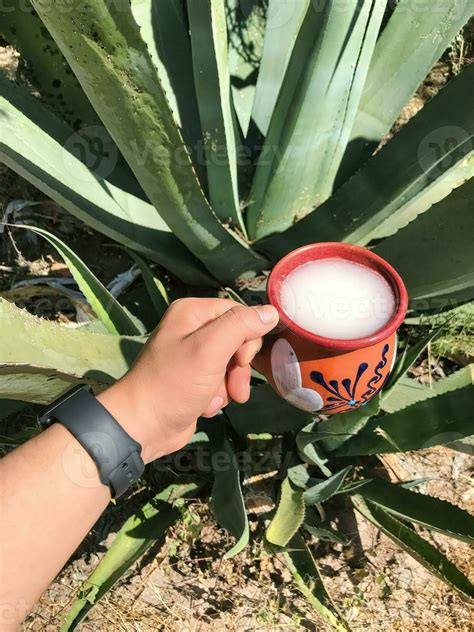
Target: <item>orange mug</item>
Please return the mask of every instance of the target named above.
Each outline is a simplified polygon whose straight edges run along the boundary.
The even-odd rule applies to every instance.
[[[328,415],[352,410],[365,404],[381,390],[388,380],[395,361],[397,330],[405,318],[408,302],[407,291],[399,274],[382,258],[365,248],[344,243],[325,242],[305,246],[291,252],[278,262],[268,278],[267,291],[269,302],[277,308],[280,316],[280,324],[277,329],[266,336],[261,350],[251,364],[266,377],[276,392],[293,405],[308,412],[317,412]],[[388,323],[368,337],[350,340],[329,338],[307,331],[294,323],[282,309],[280,298],[281,287],[284,280],[292,271],[304,264],[319,259],[341,259],[367,267],[381,274],[389,284],[394,294],[396,306],[392,317]]]

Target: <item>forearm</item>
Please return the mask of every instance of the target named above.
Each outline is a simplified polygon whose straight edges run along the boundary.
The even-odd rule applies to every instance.
[[[1,460],[0,465],[0,629],[5,630],[15,630],[50,583],[87,534],[110,500],[110,490],[100,482],[95,464],[82,447],[63,426],[57,423]]]
[[[97,397],[100,402],[132,438],[142,446],[141,456],[145,464],[185,446],[194,433],[198,416],[212,416],[230,400],[245,402],[250,392],[250,361],[262,344],[261,337],[276,326],[278,314],[272,306],[244,307],[223,299],[183,299],[172,304],[134,366],[125,377]],[[67,430],[58,423],[7,456],[0,463],[0,629],[14,631],[86,535],[111,498],[109,488],[101,484],[95,463]]]

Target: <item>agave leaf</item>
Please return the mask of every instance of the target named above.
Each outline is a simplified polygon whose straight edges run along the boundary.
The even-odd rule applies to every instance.
[[[470,456],[474,456],[474,435],[458,440],[453,443],[447,444],[447,447],[453,450],[466,454]]]
[[[230,222],[245,233],[245,229],[240,211],[240,206],[237,175],[237,154],[234,113],[231,93],[226,20],[224,0],[206,0],[199,2],[188,0],[188,13],[190,25],[194,74],[206,159],[210,201],[217,216],[225,223]]]
[[[419,402],[386,416],[372,418],[358,434],[347,441],[333,452],[333,456],[349,456],[410,451],[448,443],[461,439],[472,434],[472,416],[471,411],[474,405],[474,388],[469,385]]]
[[[333,529],[329,525],[322,523],[318,526],[310,525],[305,522],[304,527],[307,532],[311,535],[322,541],[327,541],[346,546],[350,543],[350,539],[346,536]]]
[[[330,452],[334,450],[358,433],[366,424],[371,417],[378,414],[380,407],[380,398],[378,395],[370,400],[368,404],[352,411],[333,415],[327,419],[315,424],[314,429],[316,437],[321,434],[321,446],[326,452]]]
[[[276,259],[293,249],[316,241],[344,241],[366,246],[375,238],[379,239],[393,234],[443,198],[473,175],[473,145],[474,123],[472,115],[474,104],[471,87],[474,80],[474,67],[468,67],[454,79],[412,119],[373,157],[343,186],[326,202],[297,223],[282,235],[273,235],[258,245]]]
[[[34,317],[4,300],[0,298],[0,398],[16,399],[43,404],[49,403],[73,384],[81,382],[90,384],[96,392],[102,390],[124,374],[142,349],[145,339],[140,337],[113,336],[109,334],[87,333],[78,328],[73,329]]]
[[[226,414],[237,433],[242,436],[252,433],[263,433],[268,432],[274,434],[289,432],[298,432],[303,426],[307,425],[311,416],[289,405],[280,397],[274,391],[269,384],[262,384],[252,388],[250,399],[244,407],[233,402],[226,407]]]
[[[174,505],[177,499],[195,492],[199,489],[198,483],[176,484],[169,486],[127,519],[113,541],[110,547],[88,579],[84,581],[79,590],[77,597],[67,613],[61,628],[61,632],[69,632],[75,629],[78,625],[98,602],[141,556],[154,545],[158,543],[163,544],[166,533],[169,527],[180,518],[180,512]]]
[[[401,275],[405,282],[412,305],[418,309],[426,308],[433,304],[441,306],[449,305],[449,299],[460,290],[467,290],[469,299],[474,297],[474,257],[472,257],[472,242],[471,237],[474,231],[474,215],[471,210],[474,199],[474,177],[431,209],[394,235],[386,239],[375,248],[375,252],[390,262]],[[415,251],[418,262],[429,262],[429,269],[424,265],[413,265],[413,255]]]
[[[296,487],[303,489],[303,490],[307,488],[309,482],[312,480],[308,471],[306,464],[300,462],[296,454],[291,453],[291,460],[287,471],[287,475],[290,482]]]
[[[356,118],[351,133],[349,147],[341,170],[340,181],[345,182],[370,155],[389,130],[410,98],[460,30],[472,15],[472,5],[470,0],[434,0],[427,5],[420,5],[410,0],[400,0],[379,39],[372,60]]]
[[[21,228],[25,228],[43,237],[55,247],[68,266],[76,282],[97,316],[103,323],[110,333],[122,335],[141,335],[142,333],[128,313],[95,276],[81,259],[61,240],[46,230],[33,226],[15,225]]]
[[[0,8],[0,34],[21,53],[15,80],[29,91],[33,87],[43,103],[62,120],[68,123],[73,129],[70,135],[74,135],[69,145],[78,146],[85,156],[77,156],[93,167],[96,173],[108,178],[114,184],[131,191],[141,191],[135,178],[119,153],[110,135],[102,124],[61,52],[32,6],[29,0],[5,0]]]
[[[319,482],[306,490],[303,495],[305,505],[309,505],[309,506],[325,502],[340,490],[350,472],[353,470],[352,466],[347,466],[326,480]]]
[[[214,479],[211,495],[211,505],[217,521],[236,538],[236,543],[223,557],[227,559],[240,553],[248,543],[249,537],[249,526],[240,481],[240,474],[238,458],[234,450],[233,442],[228,433],[224,423],[215,424],[210,421],[206,426],[206,432],[209,438]]]
[[[251,238],[261,238],[275,232],[283,231],[293,224],[294,220],[308,213],[313,206],[321,204],[331,195],[336,174],[351,130],[385,7],[385,0],[362,0],[342,5],[336,0],[327,0],[322,8],[310,2],[293,49],[257,167],[248,212],[248,227]]]
[[[187,24],[181,0],[171,0],[154,2],[150,0],[132,0],[131,6],[133,14],[157,71],[160,82],[166,95],[176,123],[180,128],[184,141],[190,152],[194,166],[200,178],[204,172],[204,166],[198,157],[202,144],[202,138],[193,73],[191,49]]]
[[[397,516],[403,520],[417,523],[425,528],[437,531],[447,536],[470,543],[474,543],[474,517],[458,507],[446,501],[406,489],[398,485],[387,482],[378,478],[372,480],[359,489],[358,494],[391,514]]]
[[[288,477],[283,480],[281,486],[279,503],[276,512],[269,525],[266,531],[266,539],[273,544],[282,547],[286,546],[291,539],[295,534],[303,523],[305,514],[305,506],[302,490],[293,487]]]
[[[392,413],[427,399],[474,384],[474,365],[471,364],[461,369],[441,380],[433,383],[429,386],[422,385],[414,379],[406,377],[401,377],[395,386],[386,393],[382,395],[381,404],[382,410],[388,413]]]
[[[304,524],[304,528],[306,531],[320,540],[333,542],[347,546],[350,542],[350,538],[345,534],[340,531],[334,529],[327,523],[320,520],[316,511],[312,508],[308,508],[306,514]]]
[[[474,596],[474,587],[465,575],[437,549],[419,535],[411,528],[375,504],[355,494],[352,498],[353,504],[359,512],[428,570],[453,588],[468,596]]]
[[[243,136],[247,136],[251,115],[262,53],[265,27],[265,7],[257,0],[252,0],[244,5],[238,0],[225,0],[226,7],[229,42],[229,67],[231,78],[233,101],[240,128]]]
[[[317,466],[325,476],[329,477],[333,474],[326,464],[328,461],[324,452],[320,447],[322,440],[334,436],[331,432],[316,431],[313,429],[317,426],[317,422],[312,422],[303,428],[296,436],[296,443],[301,459],[307,463]]]
[[[402,355],[395,365],[391,373],[388,388],[385,388],[382,398],[383,399],[413,365],[429,344],[440,332],[446,326],[447,322],[445,322],[438,327],[431,330],[430,332],[414,345],[410,347],[407,345]]]
[[[44,100],[71,125],[79,126],[100,125],[100,121],[81,88],[75,76],[71,73],[68,65],[53,39],[45,29],[40,19],[28,0],[4,0],[0,7],[0,35],[20,52],[20,74],[25,74],[39,92]]]
[[[241,240],[222,225],[211,209],[203,193],[193,168],[192,163],[174,119],[147,48],[133,19],[128,0],[118,0],[110,5],[102,0],[93,0],[84,7],[76,0],[68,19],[64,19],[64,9],[58,5],[46,6],[39,0],[32,0],[33,5],[63,53],[91,103],[110,133],[149,198],[173,232],[206,266],[219,280],[232,281],[242,273],[261,269],[265,262]]]
[[[331,598],[325,586],[315,559],[304,540],[300,535],[295,535],[291,541],[288,550],[281,554],[288,569],[291,573],[299,590],[319,615],[337,630],[341,632],[350,632],[350,629],[337,611]]]
[[[400,486],[404,488],[409,489],[420,486],[424,484],[433,480],[434,480],[434,477],[422,477],[415,479],[409,480],[399,483]]]
[[[163,284],[144,260],[132,251],[128,250],[128,253],[140,270],[148,293],[151,301],[155,309],[156,314],[159,321],[161,319],[169,305],[169,298],[166,289]]]
[[[118,241],[123,245],[139,251],[159,263],[186,282],[195,285],[212,285],[212,278],[197,265],[193,256],[171,232],[169,228],[150,204],[137,197],[118,188],[87,167],[73,152],[77,138],[73,130],[44,108],[40,102],[0,75],[0,160],[51,198],[73,215],[91,227]],[[79,143],[80,149],[85,147]]]
[[[432,314],[424,312],[419,315],[408,315],[405,319],[404,323],[408,325],[425,325],[434,326],[439,325],[443,322],[449,322],[452,317],[455,325],[457,319],[464,321],[464,319],[470,320],[474,315],[474,301],[470,301],[447,310],[439,311],[434,311]]]
[[[256,85],[252,111],[252,118],[262,134],[266,136],[270,122],[295,42],[310,0],[303,0],[296,3],[290,3],[280,0],[269,0],[268,4],[266,25],[262,57]]]

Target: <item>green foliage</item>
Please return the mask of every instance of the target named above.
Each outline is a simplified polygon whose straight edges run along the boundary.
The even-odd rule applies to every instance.
[[[262,248],[274,257],[281,256],[291,249],[311,243],[317,234],[317,241],[345,241],[367,246],[372,240],[389,236],[429,209],[433,204],[446,197],[452,190],[474,175],[473,152],[474,122],[472,112],[474,101],[471,88],[474,77],[474,67],[467,68],[416,116],[327,201],[284,233],[275,235],[262,242]],[[409,281],[411,272],[407,270],[405,279]],[[454,223],[453,231],[457,229],[459,223]]]
[[[98,317],[103,323],[109,332],[113,334],[134,335],[140,335],[144,333],[127,311],[102,284],[89,269],[83,261],[62,241],[47,231],[33,226],[22,226],[43,237],[55,247],[68,266],[77,284]]]
[[[206,431],[209,438],[214,479],[211,495],[211,504],[218,522],[236,538],[236,543],[223,557],[228,558],[237,554],[247,545],[249,538],[249,528],[240,481],[239,461],[234,449],[234,444],[225,425],[222,423],[214,425],[209,425]]]
[[[241,273],[261,268],[263,260],[246,248],[245,244],[225,228],[216,217],[204,195],[193,169],[191,160],[175,122],[146,46],[133,19],[130,6],[126,0],[119,0],[108,8],[101,0],[95,0],[86,7],[80,7],[68,20],[64,20],[62,8],[58,6],[46,7],[40,2],[33,0],[33,5],[65,56],[90,101],[116,142],[142,187],[160,214],[176,235],[219,279],[232,280]],[[116,101],[120,101],[120,118],[116,112]]]
[[[2,124],[0,128],[0,159],[9,167],[21,175],[73,215],[90,226],[122,244],[140,252],[169,269],[180,278],[191,284],[208,284],[213,282],[196,264],[190,253],[172,233],[151,204],[115,186],[90,169],[74,152],[78,138],[68,125],[43,107],[40,102],[0,75],[0,108]],[[89,164],[97,165],[97,158],[86,155],[81,157]],[[79,142],[79,147],[84,149],[84,144]]]
[[[349,137],[381,22],[385,0],[363,0],[342,5],[335,0],[329,0],[321,6],[310,2],[297,36],[271,119],[260,161],[257,167],[251,195],[251,205],[249,209],[249,231],[252,238],[261,238],[276,231],[286,230],[295,219],[304,215],[315,205],[325,201],[331,194],[337,172]]]
[[[237,152],[235,128],[235,115],[231,93],[225,9],[223,0],[212,0],[208,3],[201,3],[189,0],[188,7],[196,89],[206,156],[209,187],[209,199],[216,214],[223,222],[231,222],[241,230],[245,231],[240,209],[237,176]]]
[[[169,305],[169,298],[166,289],[163,284],[153,272],[146,262],[142,258],[132,251],[128,251],[128,253],[140,270],[149,296],[155,310],[158,320],[160,320]]]
[[[314,509],[309,508],[306,513],[304,524],[304,529],[310,534],[320,540],[332,542],[339,544],[346,545],[350,544],[350,538],[340,531],[332,528],[330,525],[318,518]]]
[[[406,521],[412,521],[428,529],[434,530],[451,537],[470,543],[474,543],[474,517],[451,503],[419,493],[414,492],[401,486],[389,483],[381,479],[374,479],[359,488],[358,494],[364,498],[381,507],[386,511]]]
[[[472,15],[472,7],[469,0],[435,0],[424,10],[410,0],[400,0],[386,27],[378,40],[375,52],[359,106],[358,114],[351,132],[351,143],[343,170],[345,179],[354,173],[363,159],[368,157],[389,130],[404,106],[444,51],[448,48],[455,36]]]
[[[278,0],[268,0],[268,23],[266,28],[262,55],[253,103],[252,118],[258,128],[263,135],[267,135],[270,122],[281,87],[283,83],[292,52],[303,20],[308,8],[309,0],[303,0],[292,5],[283,4]]]
[[[350,632],[350,629],[339,614],[325,586],[315,559],[306,543],[301,536],[297,535],[292,538],[287,551],[282,555],[287,567],[293,576],[297,586],[302,593],[320,616],[321,616],[337,630],[341,632]]]
[[[61,627],[61,632],[68,632],[75,629],[90,610],[128,569],[150,548],[158,543],[163,544],[166,533],[169,527],[180,518],[180,513],[176,506],[176,500],[196,491],[200,488],[198,483],[176,483],[169,486],[157,494],[153,498],[126,520],[107,552],[89,578],[82,583],[76,599],[71,606]]]
[[[474,587],[465,575],[458,570],[441,552],[419,535],[415,530],[386,511],[380,506],[359,496],[353,496],[352,501],[359,512],[432,573],[463,594],[472,597],[474,596]]]
[[[295,534],[303,523],[305,514],[305,505],[303,497],[303,492],[299,489],[294,487],[289,478],[285,478],[280,489],[280,496],[277,510],[268,527],[266,533],[266,537],[269,542],[275,545],[282,547],[286,546],[291,539]]]
[[[318,423],[314,423],[312,427],[314,441],[321,441],[321,446],[328,452],[335,450],[364,428],[371,417],[378,414],[380,407],[380,399],[378,396],[370,400],[368,404],[357,409],[344,414],[336,414],[325,420]]]
[[[340,490],[346,479],[352,469],[352,466],[348,466],[341,470],[326,480],[321,481],[307,488],[303,495],[304,501],[306,505],[313,505],[325,502]]]
[[[252,387],[249,401],[244,408],[232,401],[226,409],[226,414],[235,430],[243,437],[251,433],[273,433],[296,432],[309,423],[310,415],[298,409],[291,407],[283,400],[275,392],[267,383]]]
[[[397,384],[386,392],[382,398],[381,407],[384,412],[392,413],[432,397],[462,388],[466,386],[474,384],[474,365],[471,364],[457,371],[441,381],[434,382],[427,386],[421,384],[415,380],[404,377],[399,378]]]
[[[13,399],[43,404],[49,403],[73,385],[80,383],[88,383],[97,391],[102,390],[125,373],[139,353],[145,341],[142,337],[121,336],[93,333],[65,327],[32,316],[0,298],[0,398]]]
[[[244,4],[237,0],[225,0],[229,38],[229,69],[231,77],[233,101],[241,133],[245,138],[249,133],[249,127],[251,123],[252,110],[256,96],[256,89],[257,77],[260,73],[263,42],[266,25],[265,5],[257,0],[253,0]]]
[[[275,0],[269,0],[267,11],[252,0],[243,6],[235,0],[133,0],[73,2],[66,20],[61,5],[31,0],[33,10],[20,17],[18,0],[9,0],[2,10],[2,34],[21,51],[21,71],[15,83],[0,75],[0,160],[77,218],[125,248],[140,269],[158,322],[169,300],[152,261],[198,293],[208,294],[224,283],[233,297],[253,304],[265,299],[265,275],[252,279],[293,248],[309,243],[334,240],[372,246],[398,269],[407,284],[414,313],[408,316],[415,328],[428,310],[452,309],[473,297],[472,235],[474,104],[472,85],[474,67],[465,68],[391,140],[386,135],[403,107],[472,12],[468,0],[436,0],[428,11],[407,0],[400,0],[381,31],[386,0],[358,0],[342,8],[336,0],[302,1],[282,17]],[[316,422],[278,397],[267,383],[253,386],[248,405],[229,404],[225,420],[206,425],[186,448],[193,452],[208,436],[213,468],[212,505],[217,519],[237,540],[226,556],[239,554],[250,538],[242,491],[240,450],[253,451],[258,433],[280,443],[291,461],[278,463],[283,482],[267,537],[284,559],[299,588],[320,615],[338,630],[349,629],[335,611],[309,547],[298,531],[341,544],[348,540],[306,505],[337,501],[348,496],[357,509],[414,557],[457,590],[472,595],[469,581],[438,551],[410,527],[410,521],[462,539],[472,538],[472,518],[454,506],[359,473],[373,462],[365,456],[443,444],[472,451],[469,412],[472,408],[472,372],[469,366],[428,387],[407,378],[406,371],[435,336],[436,330],[404,353],[385,392],[362,408]],[[107,291],[66,244],[42,228],[34,228],[57,248],[109,334],[40,321],[0,299],[0,396],[3,410],[16,411],[18,402],[47,403],[77,382],[88,382],[98,391],[122,376],[145,344],[137,321]],[[141,553],[159,539],[176,514],[166,490],[127,523],[69,613],[65,629],[71,629]],[[388,141],[374,154],[381,139]]]
[[[413,404],[395,412],[390,415],[371,418],[357,435],[347,441],[333,452],[333,456],[348,456],[376,454],[390,452],[401,452],[421,449],[453,442],[472,433],[472,411],[474,404],[474,388],[469,385]]]
[[[11,415],[20,411],[25,407],[25,403],[21,401],[13,400],[0,400],[0,421],[4,420]]]
[[[389,261],[395,267],[405,280],[412,305],[421,309],[439,305],[439,298],[449,299],[461,295],[463,300],[474,298],[474,262],[470,250],[471,242],[470,238],[474,230],[474,216],[472,212],[474,197],[474,179],[473,177],[449,196],[436,204],[429,213],[425,213],[377,246],[375,252]],[[413,266],[413,257],[414,247],[420,261],[429,262],[429,272],[424,271],[422,266]]]
[[[55,42],[28,0],[5,0],[2,4],[0,10],[1,23],[0,34],[4,40],[15,46],[21,55],[18,74],[31,81],[46,103],[72,126],[77,127],[91,125],[100,125],[100,120],[91,105]]]
[[[424,337],[411,347],[407,344],[400,358],[396,362],[390,377],[390,382],[386,390],[385,388],[384,397],[395,387],[398,382],[416,362],[418,358],[444,327],[446,323],[444,323],[438,327],[433,329]]]

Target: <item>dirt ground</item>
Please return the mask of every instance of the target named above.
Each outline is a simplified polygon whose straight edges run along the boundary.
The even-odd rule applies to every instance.
[[[331,631],[330,627],[319,619],[294,587],[291,577],[282,560],[265,557],[256,542],[251,543],[247,550],[232,560],[222,560],[223,552],[229,548],[229,537],[216,526],[205,504],[197,501],[189,507],[188,527],[178,526],[171,531],[163,548],[146,555],[93,610],[81,628],[82,632],[109,631],[152,631],[187,632],[232,630],[288,630]],[[331,508],[342,529],[354,539],[348,547],[314,542],[313,549],[330,592],[343,611],[354,632],[429,631],[450,631],[471,632],[474,615],[474,606],[458,596],[363,519],[349,511]],[[74,558],[57,578],[21,630],[56,631],[62,614],[67,609],[78,587],[94,568],[113,537],[113,524],[117,515],[127,510],[111,508],[101,519]],[[441,447],[390,459],[389,471],[395,470],[399,477],[431,477],[421,491],[450,501],[470,511],[474,511],[474,492],[470,478],[474,465],[473,457]],[[424,536],[439,547],[457,566],[474,579],[474,553],[468,545],[425,531]],[[258,523],[252,522],[254,532]]]
[[[215,524],[206,504],[198,499],[187,508],[186,526],[181,522],[171,530],[163,547],[152,550],[129,571],[92,611],[80,629],[84,632],[106,631],[123,632],[161,630],[172,632],[278,630],[332,630],[311,609],[295,587],[282,559],[267,557],[260,547],[256,535],[263,529],[256,516],[251,525],[253,537],[250,546],[233,560],[223,560],[222,555],[231,545],[231,538]],[[435,578],[372,526],[348,508],[329,504],[328,513],[353,540],[349,546],[313,541],[312,548],[330,592],[355,632],[428,631],[452,631],[469,632],[473,629],[474,607]],[[21,630],[56,631],[81,583],[94,569],[126,517],[133,510],[137,499],[132,497],[106,510],[85,541],[52,584],[23,626]],[[383,465],[393,480],[430,477],[420,490],[474,511],[473,456],[444,448],[436,448],[384,460]],[[67,274],[53,250],[36,241],[30,243],[25,236],[7,235],[2,246],[0,261],[0,290],[7,291],[15,280],[53,274]],[[129,267],[127,260],[107,240],[88,230],[86,239],[77,239],[77,226],[73,221],[69,224],[53,205],[46,201],[37,212],[62,231],[63,237],[74,239],[74,246],[103,280],[108,281]],[[466,544],[424,531],[423,535],[443,550],[450,559],[474,581],[474,553]],[[44,200],[43,196],[0,165],[0,214],[13,199]],[[393,132],[411,118],[449,77],[449,64],[443,61],[408,105]],[[15,51],[0,48],[0,66],[12,72]],[[75,315],[63,315],[66,323]]]

